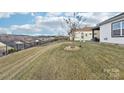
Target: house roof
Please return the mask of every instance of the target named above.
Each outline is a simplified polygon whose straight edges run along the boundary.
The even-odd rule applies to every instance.
[[[100,27],[98,25],[94,27],[93,26],[92,30],[100,30]]]
[[[2,47],[6,46],[4,43],[0,42],[0,47]]]
[[[122,13],[120,13],[120,14],[106,20],[98,24],[98,26],[105,25],[103,24],[109,23],[116,20],[123,18],[124,18],[124,12]]]
[[[16,44],[23,44],[24,42],[19,41],[15,41]]]
[[[91,31],[92,31],[92,27],[88,27],[86,26],[80,29],[77,29],[76,32],[80,31],[78,32],[82,31],[80,32],[84,31],[82,32],[86,31],[84,32]]]
[[[0,49],[6,49],[6,44],[5,44],[1,42],[0,43]],[[7,45],[8,49],[12,49],[13,48]]]

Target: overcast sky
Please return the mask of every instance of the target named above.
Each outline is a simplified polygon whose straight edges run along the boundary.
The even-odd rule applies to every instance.
[[[66,32],[67,29],[62,25],[64,16],[65,17],[72,16],[73,13],[71,12],[51,12],[53,13],[45,12],[37,12],[33,13],[29,12],[23,13],[25,12],[11,13],[12,12],[6,13],[4,12],[3,14],[1,11],[0,16],[0,34],[9,34],[26,35],[58,35],[64,35],[68,34]],[[84,23],[84,25],[94,26],[100,22],[101,22],[105,20],[118,14],[120,13],[116,12],[80,12],[79,15],[80,15],[87,19],[86,20]]]

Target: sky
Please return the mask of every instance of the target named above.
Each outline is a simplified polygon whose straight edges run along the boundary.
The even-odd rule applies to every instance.
[[[33,36],[40,35],[67,35],[67,31],[68,29],[66,24],[65,24],[63,19],[65,18],[72,17],[73,13],[74,12],[0,12],[0,34],[8,34],[25,35],[29,35]],[[120,13],[118,12],[78,12],[78,15],[82,16],[86,19],[85,22],[83,22],[82,26],[86,25],[90,26],[94,26],[99,23],[118,14]]]

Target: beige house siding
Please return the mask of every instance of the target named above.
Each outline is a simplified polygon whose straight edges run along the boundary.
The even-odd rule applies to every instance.
[[[85,40],[85,41],[93,39],[92,38],[92,27],[84,26],[86,27],[84,27],[81,29],[79,29],[75,30],[74,35],[75,33],[74,37],[75,35],[74,40],[76,41]],[[72,40],[72,37],[70,33],[70,40]]]
[[[74,40],[77,41],[83,40],[88,41],[92,39],[92,31],[77,31],[79,32],[75,32],[75,36]]]

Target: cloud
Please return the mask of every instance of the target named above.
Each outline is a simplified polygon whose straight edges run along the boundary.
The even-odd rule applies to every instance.
[[[0,18],[8,18],[12,15],[15,13],[10,12],[12,13],[0,12]]]
[[[91,24],[89,25],[93,26],[105,20],[107,20],[107,19],[116,15],[120,13],[118,12],[92,12],[88,13],[90,12],[86,12],[84,13],[79,13],[79,15],[84,16],[82,17],[86,18],[85,24]]]
[[[11,31],[7,28],[0,28],[0,34],[11,34]]]
[[[62,13],[47,13],[46,16],[35,16],[35,15],[34,13],[30,13],[32,14],[30,15],[35,17],[34,20],[35,20],[33,24],[29,24],[17,25],[12,25],[7,28],[9,30],[6,30],[6,32],[10,31],[14,34],[25,34],[32,35],[30,34],[35,35],[33,34],[37,35],[42,34],[46,35],[47,34],[51,35],[60,34],[64,34],[65,28],[64,30],[61,24],[62,24],[63,17],[59,15],[62,15]],[[8,17],[12,16],[10,15],[12,14],[8,14]],[[21,14],[25,14],[27,13],[23,13]],[[7,15],[6,12],[5,14]],[[12,15],[14,15],[13,13]],[[4,30],[5,32],[5,29]]]
[[[34,16],[34,13],[30,12],[0,12],[0,18],[10,18],[12,15],[21,14],[23,15],[30,14],[33,16]]]
[[[46,34],[48,32],[53,35],[67,35],[66,29],[67,30],[65,26],[63,25],[65,25],[63,21],[63,17],[61,16],[59,17],[44,17],[42,20],[41,26],[42,26],[43,31],[46,31]]]
[[[48,32],[52,34],[60,34],[58,35],[63,34],[65,35],[66,33],[66,28],[65,28],[62,26],[63,22],[63,17],[62,16],[58,17],[55,16],[51,17],[45,16],[47,17],[38,16],[35,18],[39,20],[35,22],[37,23],[35,24],[40,25],[41,29],[44,29],[41,31],[45,30],[43,31],[47,31],[46,34]]]
[[[30,13],[33,18],[35,18],[31,20],[34,20],[32,24],[15,25],[12,25],[7,28],[0,28],[0,33],[10,33],[19,34],[36,35],[67,35],[67,31],[69,30],[67,26],[66,27],[64,20],[63,22],[63,18],[72,17],[73,15],[73,13],[71,12],[55,12],[51,13],[46,13],[46,15],[44,16],[40,15],[40,16],[35,15],[35,13]],[[83,25],[89,25],[94,26],[100,22],[101,22],[109,18],[118,14],[117,12],[83,12],[79,12],[78,15],[82,16],[87,19],[83,23]],[[5,17],[7,18],[10,17],[10,16],[16,14],[10,13],[0,13],[0,18]],[[29,14],[24,12],[22,13],[19,14]]]
[[[33,29],[33,25],[27,24],[23,24],[25,25],[13,25],[9,28],[14,31],[15,30],[20,30],[18,29],[23,30],[28,30],[26,31],[30,30],[28,31],[33,30],[32,27]]]
[[[62,14],[66,17],[72,17],[74,14],[74,12],[65,12]]]
[[[31,16],[35,16],[35,13],[31,13]]]
[[[41,27],[41,24],[43,20],[43,17],[41,16],[36,16],[35,19],[35,23],[36,27],[39,27],[37,28]]]
[[[63,13],[61,12],[48,12],[47,14],[46,12],[46,17],[55,17],[62,16]]]
[[[19,34],[17,33],[22,34],[31,34],[38,33],[43,30],[42,29],[41,27],[37,27],[37,25],[35,24],[25,24],[23,25],[13,25],[10,27],[10,31],[11,30],[13,34]]]

